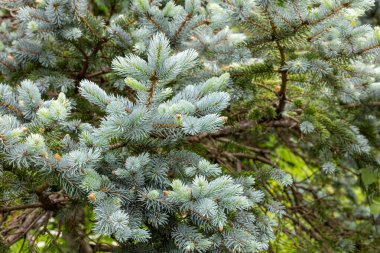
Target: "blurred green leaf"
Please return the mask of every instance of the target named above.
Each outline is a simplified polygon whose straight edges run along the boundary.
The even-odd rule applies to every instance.
[[[375,173],[371,170],[367,168],[361,170],[361,177],[363,182],[366,187],[373,183],[377,181],[380,175],[380,173],[379,172]]]
[[[374,198],[372,203],[370,207],[371,213],[372,214],[377,215],[375,214],[380,214],[380,196],[378,197],[376,197]]]

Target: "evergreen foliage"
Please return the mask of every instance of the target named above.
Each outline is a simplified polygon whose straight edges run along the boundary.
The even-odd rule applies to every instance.
[[[378,71],[373,63],[379,54],[380,40],[378,28],[359,24],[357,19],[373,5],[373,1],[322,1],[315,3],[307,1],[292,1],[279,4],[275,1],[259,1],[249,4],[232,1],[226,4],[226,16],[241,26],[249,33],[254,35],[246,42],[257,61],[251,64],[233,69],[233,75],[237,83],[245,90],[253,91],[253,97],[249,103],[248,117],[261,123],[281,119],[285,123],[292,122],[299,132],[292,137],[305,139],[301,145],[308,144],[308,156],[318,160],[323,171],[330,173],[336,171],[336,166],[355,168],[358,172],[364,168],[371,170],[375,174],[379,165],[378,150],[379,137],[376,129],[378,113],[372,108],[376,108],[378,99]],[[241,11],[242,5],[249,10]],[[278,101],[273,104],[277,96]],[[372,125],[372,130],[367,129]]]
[[[380,186],[380,147],[379,124],[380,74],[378,66],[380,51],[380,28],[360,23],[359,18],[374,5],[374,0],[186,0],[182,1],[160,0],[66,0],[0,1],[1,12],[0,42],[0,250],[36,250],[38,238],[45,236],[46,252],[376,252],[379,242]]]

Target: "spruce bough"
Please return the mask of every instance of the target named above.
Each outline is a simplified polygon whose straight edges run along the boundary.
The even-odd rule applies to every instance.
[[[138,252],[253,252],[271,250],[284,238],[315,246],[317,251],[334,244],[334,250],[352,251],[352,231],[359,231],[361,239],[377,232],[375,225],[363,232],[355,217],[350,220],[352,213],[358,214],[368,227],[379,212],[378,165],[378,113],[370,108],[378,105],[380,76],[375,66],[380,46],[380,29],[357,23],[358,17],[371,7],[373,1],[346,0],[300,1],[259,0],[203,1],[198,0],[174,1],[113,1],[58,0],[35,1],[0,1],[0,6],[5,9],[0,30],[0,172],[4,182],[0,196],[11,206],[0,207],[0,214],[12,214],[3,219],[12,222],[12,218],[28,216],[25,223],[10,229],[1,225],[0,241],[8,247],[24,237],[33,245],[28,236],[33,228],[50,236],[50,247],[60,246],[47,227],[50,216],[60,221],[64,220],[64,238],[79,238],[79,247],[72,247],[72,251],[97,251],[101,246],[86,238],[87,228],[80,227],[90,215],[68,219],[72,213],[93,211],[92,233],[117,241],[118,247],[103,250]],[[352,192],[340,194],[340,188],[349,191],[353,186],[351,175],[357,176],[371,206],[371,210],[351,210],[350,202],[357,206],[359,202]],[[312,175],[318,175],[319,182],[312,181],[314,176],[300,180],[295,169],[293,177],[281,169],[295,168],[299,160],[311,167],[320,168]],[[341,226],[343,232],[336,237],[329,221],[353,221]],[[326,189],[334,198],[338,211],[325,199]],[[333,177],[338,173],[343,174],[344,181]],[[325,204],[317,210],[312,203]],[[233,176],[224,173],[227,169],[233,171]],[[330,183],[337,190],[331,194]],[[267,183],[271,178],[280,184]],[[275,218],[281,223],[276,229]]]
[[[31,168],[42,173],[52,173],[59,177],[65,191],[73,197],[85,194],[94,206],[95,219],[94,232],[112,236],[121,243],[129,241],[154,245],[151,233],[162,233],[172,240],[163,246],[168,250],[177,248],[186,251],[243,251],[250,252],[267,248],[269,239],[273,236],[267,219],[254,216],[251,210],[262,200],[263,192],[254,189],[254,179],[250,177],[234,179],[229,176],[222,176],[220,168],[192,152],[179,148],[177,143],[186,137],[201,134],[216,133],[228,118],[220,116],[220,112],[227,107],[230,98],[228,93],[224,92],[229,82],[229,74],[224,74],[196,84],[181,85],[179,77],[195,67],[198,54],[192,49],[173,54],[170,49],[169,40],[161,33],[157,33],[150,42],[147,51],[147,61],[134,54],[116,58],[111,66],[136,93],[136,100],[132,102],[124,97],[107,93],[93,82],[86,80],[81,81],[79,90],[81,95],[104,112],[105,116],[99,122],[99,127],[69,119],[73,105],[62,92],[57,99],[43,101],[37,86],[31,81],[27,80],[14,90],[7,85],[0,85],[4,113],[1,117],[2,127],[2,151],[5,163],[22,169]],[[58,128],[67,133],[59,144],[61,148],[55,154],[38,130],[40,126],[45,130]],[[174,82],[179,89],[176,93],[167,85]],[[160,231],[166,225],[174,229]]]

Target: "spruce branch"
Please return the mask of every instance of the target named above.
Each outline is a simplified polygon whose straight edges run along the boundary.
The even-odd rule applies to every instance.
[[[184,29],[188,22],[192,18],[193,14],[191,13],[192,12],[188,13],[183,21],[180,25],[179,27],[174,34],[173,38],[172,39],[172,44],[175,45],[177,41],[178,37],[181,33],[183,29]]]
[[[283,69],[286,63],[285,49],[284,48],[277,40],[276,43],[280,54],[280,58],[281,86],[280,90],[278,93],[279,98],[279,102],[278,106],[276,110],[277,115],[280,117],[281,113],[284,111],[287,99],[286,92],[287,88],[288,76],[287,70]]]
[[[7,62],[5,61],[0,59],[0,64],[1,64],[8,69],[10,69],[14,71],[16,70],[15,66],[11,65]]]
[[[156,75],[154,73],[150,78],[150,86],[148,90],[148,96],[146,105],[148,109],[152,106],[153,98],[155,90],[155,88],[158,82],[158,79]]]
[[[266,157],[258,155],[254,155],[245,153],[232,153],[232,155],[236,157],[247,158],[258,161],[262,162],[262,163],[270,165],[274,167],[277,165],[272,161]]]
[[[75,93],[78,94],[79,94],[79,92],[80,82],[86,77],[88,69],[89,69],[90,65],[90,61],[97,56],[98,52],[102,50],[104,44],[107,43],[108,39],[109,38],[101,38],[103,39],[99,39],[95,45],[91,53],[88,55],[84,52],[81,51],[83,55],[84,59],[82,61],[82,68],[81,70],[76,77]]]
[[[350,7],[350,3],[348,1],[347,3],[343,3],[339,6],[323,16],[311,22],[307,23],[309,25],[315,25],[324,21],[329,18],[334,16],[340,12]]]
[[[27,204],[18,206],[6,207],[0,207],[0,213],[5,213],[18,210],[29,209],[39,208],[43,207],[43,204],[41,203],[35,203],[33,204]]]
[[[95,38],[99,41],[102,39],[99,35],[88,21],[85,16],[81,16],[79,17],[82,22],[89,30],[94,37]]]
[[[372,0],[318,1],[205,1],[197,0],[173,1],[132,0],[130,4],[121,4],[115,0],[93,7],[94,1],[78,0],[33,2],[14,0],[9,6],[17,6],[17,17],[7,15],[1,32],[0,69],[4,84],[0,85],[2,101],[0,110],[0,176],[5,175],[4,198],[8,199],[0,210],[0,236],[13,243],[25,237],[31,249],[43,234],[51,237],[50,246],[57,246],[62,241],[47,229],[48,218],[63,214],[76,216],[66,223],[62,238],[72,252],[116,251],[250,252],[275,251],[279,239],[294,240],[298,245],[316,251],[350,251],[340,246],[340,238],[360,242],[360,248],[369,251],[368,238],[377,238],[375,230],[362,231],[374,223],[365,215],[368,210],[357,210],[360,194],[354,179],[368,172],[370,180],[377,178],[378,112],[370,108],[379,105],[379,71],[373,59],[379,52],[380,29],[359,25],[355,17],[368,8]],[[84,213],[87,202],[94,207],[93,231],[86,235]],[[107,235],[119,244],[115,247],[94,241],[88,234]],[[30,194],[38,199],[30,203],[24,197],[12,200],[13,196],[26,196]],[[50,186],[43,184],[37,191],[33,185],[41,182],[58,182]],[[375,182],[364,187],[370,195],[372,189],[378,190]],[[339,179],[322,173],[339,171]],[[298,175],[294,179],[287,173],[289,169]],[[359,217],[364,226],[353,226]],[[187,149],[202,151],[203,157]],[[328,217],[321,226],[319,217]],[[223,175],[226,169],[235,176]],[[279,227],[274,225],[273,219],[281,222]],[[342,197],[351,189],[350,198]],[[74,203],[79,207],[77,212],[72,208]],[[324,183],[315,187],[322,178]],[[229,69],[234,82],[230,80]]]
[[[344,108],[357,108],[367,106],[380,106],[380,101],[372,101],[372,102],[357,104],[348,104],[340,105]]]
[[[279,101],[276,111],[277,115],[277,117],[282,117],[281,115],[285,108],[287,98],[286,94],[288,78],[288,74],[286,69],[284,69],[284,68],[286,64],[286,58],[285,49],[277,39],[275,42],[280,55],[280,63],[279,70],[281,74],[281,87],[279,93],[278,91]],[[277,28],[275,24],[271,18],[270,17],[270,22],[272,29],[272,38],[278,37],[277,36]]]
[[[204,19],[204,20],[198,23],[191,28],[191,30],[193,30],[204,25],[208,25],[212,22],[210,20],[206,19]]]
[[[192,36],[199,41],[199,42],[202,46],[204,49],[206,46],[206,44],[205,43],[199,35],[195,34]]]
[[[380,48],[380,44],[376,43],[378,44],[372,45],[370,46],[362,49],[355,54],[362,55],[368,52],[369,51],[373,50],[374,49]]]
[[[146,16],[149,21],[156,27],[159,32],[165,33],[163,29],[157,21],[158,20],[153,19],[155,18],[149,14],[146,15]]]
[[[86,78],[90,79],[96,77],[106,74],[110,73],[113,70],[110,68],[105,68],[103,69],[95,72],[89,73],[87,74]]]
[[[312,42],[316,40],[325,33],[329,32],[329,30],[330,32],[332,28],[331,27],[327,27],[318,32],[314,34],[314,35],[307,38],[307,41]]]
[[[5,107],[14,113],[19,117],[23,117],[23,113],[19,110],[10,104],[2,100],[1,102],[0,100],[0,105],[1,105]]]

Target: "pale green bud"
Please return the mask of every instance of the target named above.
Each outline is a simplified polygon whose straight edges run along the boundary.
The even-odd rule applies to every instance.
[[[43,107],[38,110],[37,114],[39,118],[40,119],[44,122],[47,123],[51,121],[50,113],[48,109],[49,108]]]
[[[176,14],[178,10],[177,11],[176,5],[172,2],[168,2],[165,6],[162,12],[163,12],[164,15],[168,17],[174,17]]]
[[[170,88],[167,88],[161,92],[164,94],[162,95],[169,96],[173,94],[173,92],[172,88],[168,87]]]
[[[170,108],[170,112],[174,113],[178,112],[186,114],[193,113],[195,112],[196,108],[193,104],[185,100],[181,100],[177,102],[179,103],[173,104]]]
[[[34,31],[38,30],[38,26],[39,27],[37,22],[35,21],[30,21],[27,25],[28,29],[32,31]]]
[[[183,185],[181,181],[179,180],[174,180],[172,183],[172,187],[174,191],[181,191],[183,189]]]
[[[133,89],[139,91],[146,91],[146,89],[145,85],[136,80],[137,79],[131,78],[125,78],[124,81],[126,84],[127,85]]]
[[[331,10],[332,9],[333,9],[332,1],[330,0],[322,0],[322,2],[327,8]]]
[[[191,242],[185,247],[185,251],[188,252],[190,252],[194,250],[195,246],[193,242]]]
[[[26,144],[29,148],[31,150],[34,152],[40,152],[44,151],[46,147],[44,139],[42,135],[38,134],[32,134],[26,138]]]
[[[135,5],[138,11],[143,12],[147,12],[150,8],[150,1],[148,0],[137,0],[136,2],[135,0]]]
[[[375,26],[374,29],[374,35],[377,41],[380,42],[380,27],[379,26]]]
[[[181,114],[176,114],[176,124],[181,126],[183,122],[183,118]]]
[[[15,129],[9,132],[9,135],[8,133],[7,138],[11,139],[15,139],[22,135],[24,132],[23,128],[18,128],[16,129]]]
[[[147,194],[147,198],[151,200],[157,199],[159,196],[160,195],[158,191],[157,190],[153,190],[151,191]]]
[[[157,109],[160,114],[165,114],[169,112],[169,106],[166,104],[160,104],[158,108],[159,109]]]
[[[58,96],[58,97],[57,101],[63,106],[66,108],[69,108],[70,106],[70,101],[67,99],[65,94],[61,92]]]

